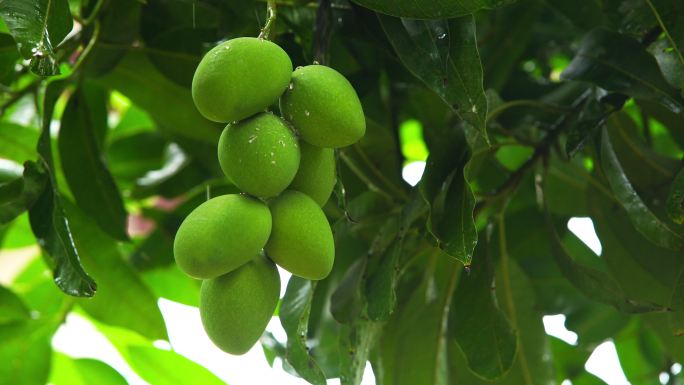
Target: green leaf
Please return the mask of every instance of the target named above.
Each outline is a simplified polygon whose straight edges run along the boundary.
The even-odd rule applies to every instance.
[[[12,291],[4,286],[0,286],[0,325],[11,323],[17,321],[24,321],[30,319],[30,314],[28,309],[21,298]]]
[[[684,224],[684,167],[677,174],[672,182],[667,200],[667,211],[668,215],[673,222],[680,224]]]
[[[71,30],[73,25],[73,20],[71,16],[67,0],[16,0],[0,2],[0,15],[9,29],[23,57],[31,60],[30,66],[32,71],[41,76],[49,76],[59,74],[59,70],[54,48],[58,46]]]
[[[547,0],[544,2],[553,9],[561,14],[578,27],[587,30],[602,25],[604,21],[601,6],[601,2],[597,0],[579,0],[574,2],[570,2],[563,0]]]
[[[33,232],[40,245],[52,259],[55,284],[68,295],[92,297],[96,290],[96,283],[85,271],[81,265],[78,251],[73,242],[73,238],[69,223],[62,206],[62,201],[56,179],[50,139],[50,125],[55,104],[64,87],[63,81],[55,81],[48,84],[44,98],[42,133],[37,146],[38,152],[49,176],[49,184],[29,211],[29,218]]]
[[[653,384],[654,385],[660,384],[658,376],[661,370],[666,367],[665,356],[665,352],[658,338],[654,333],[642,326],[642,323],[635,319],[613,339],[614,341],[621,366],[628,380],[632,384],[647,385]]]
[[[17,62],[20,58],[14,39],[8,34],[4,33],[0,33],[0,83],[6,85],[11,84],[15,74],[15,67]]]
[[[582,306],[578,306],[567,313],[565,324],[566,328],[574,332],[578,335],[578,345],[593,346],[597,345],[621,331],[627,324],[629,320],[629,316],[619,311],[612,307],[593,302],[589,302]]]
[[[360,385],[371,349],[374,345],[376,336],[380,331],[381,324],[363,319],[358,319],[353,325],[343,325],[339,334],[340,339],[339,343],[340,357],[340,379],[341,385]]]
[[[128,351],[129,357],[128,361],[136,372],[144,379],[152,384],[159,385],[173,385],[189,383],[194,383],[212,385],[221,385],[226,384],[207,369],[196,363],[172,351],[163,350],[148,346],[134,346],[128,346]]]
[[[341,323],[348,323],[355,319],[361,312],[362,301],[361,288],[368,258],[364,257],[357,260],[349,268],[341,280],[331,297],[330,311],[335,320]]]
[[[50,370],[51,348],[50,342],[53,334],[57,327],[57,323],[38,320],[32,320],[24,322],[17,322],[0,326],[0,363],[0,385],[42,385],[46,384]]]
[[[190,306],[199,307],[199,292],[200,286],[198,281],[190,278],[181,271],[174,262],[168,266],[147,270],[142,275],[142,279],[152,291],[156,298],[164,298]]]
[[[464,170],[470,158],[470,151],[462,134],[457,131],[442,135],[439,142],[431,146],[431,152],[419,187],[422,196],[430,207],[427,228],[437,242],[438,246],[448,254],[466,265],[470,264],[477,241],[477,235],[473,215],[475,200],[469,185],[466,180]]]
[[[0,123],[0,157],[22,163],[28,160],[35,159],[37,154],[36,149],[36,144],[40,135],[39,131],[32,127],[23,126],[18,124],[4,121]]]
[[[183,88],[167,79],[149,62],[142,52],[129,52],[121,61],[115,69],[106,75],[96,79],[95,81],[110,89],[116,89],[126,96],[139,107],[147,111],[161,128],[177,135],[202,141],[216,144],[223,125],[211,122],[200,115],[194,106],[189,88]]]
[[[570,282],[589,299],[613,306],[620,311],[631,313],[638,313],[658,310],[662,310],[664,307],[651,304],[645,304],[628,297],[615,279],[610,274],[603,270],[599,270],[582,264],[574,260],[568,253],[561,241],[556,230],[549,212],[547,211],[546,215],[549,234],[553,253],[553,257],[563,275]]]
[[[315,282],[292,276],[288,283],[286,292],[282,300],[280,308],[280,321],[287,335],[287,350],[286,357],[287,361],[296,371],[300,376],[310,383],[316,385],[326,385],[325,375],[309,353],[307,346],[307,336],[309,317],[314,291],[316,286]]]
[[[462,266],[455,261],[446,259],[437,265],[439,270],[435,274],[445,277],[442,287],[436,287],[436,279],[431,276],[425,278],[420,286],[413,293],[405,306],[395,319],[394,333],[389,337],[395,339],[393,349],[393,372],[391,376],[394,384],[401,385],[423,384],[428,385],[445,385],[450,383],[448,378],[447,333],[448,320],[451,309],[451,303],[458,279],[462,274]]]
[[[503,312],[497,306],[492,294],[493,274],[493,269],[486,254],[482,253],[477,255],[472,264],[470,273],[465,275],[461,278],[453,300],[449,318],[449,333],[455,339],[466,358],[468,366],[476,375],[490,381],[504,376],[511,368],[515,358],[517,347],[516,334]]]
[[[119,191],[104,161],[101,136],[107,129],[107,119],[105,99],[98,89],[94,94],[85,85],[78,88],[69,100],[62,115],[58,141],[60,158],[63,172],[78,206],[93,219],[108,234],[114,238],[123,241],[128,240],[127,228],[127,214]]]
[[[47,182],[47,175],[42,166],[31,161],[27,161],[24,166],[24,170],[23,177],[4,184],[0,184],[0,224],[6,224],[13,220],[32,206],[43,192]]]
[[[582,41],[578,51],[570,64],[560,76],[564,79],[591,82],[609,91],[622,92],[634,97],[655,100],[677,113],[684,110],[684,103],[681,98],[663,77],[654,58],[635,39],[602,29],[595,29],[587,34]]]
[[[476,42],[475,21],[472,15],[446,21],[425,21],[402,19],[379,15],[379,19],[386,34],[399,57],[407,69],[441,97],[448,106],[461,118],[473,126],[486,138],[487,101],[483,86],[483,73]]]
[[[50,373],[50,383],[56,385],[87,385],[91,384],[108,385],[126,385],[127,381],[115,370],[104,362],[92,359],[75,359],[60,353],[54,352],[52,358],[52,369]]]
[[[601,165],[608,181],[617,199],[623,207],[629,214],[630,219],[635,228],[645,237],[656,245],[675,250],[681,250],[684,246],[684,238],[659,219],[646,205],[634,189],[627,178],[613,149],[608,131],[604,128],[601,143]]]
[[[444,19],[467,15],[471,14],[483,9],[491,9],[507,2],[504,0],[445,0],[441,1],[421,0],[351,0],[360,5],[378,12],[394,16],[419,19]]]
[[[97,226],[93,226],[86,216],[73,205],[66,205],[73,231],[73,241],[80,252],[83,265],[93,276],[98,282],[98,294],[93,298],[77,302],[94,318],[108,324],[125,327],[153,340],[158,339],[168,339],[165,324],[157,304],[157,299],[149,288],[135,272],[132,267],[125,263],[115,241],[102,232]]]
[[[573,158],[584,146],[586,141],[593,137],[600,127],[604,125],[608,117],[614,112],[620,108],[626,99],[625,97],[614,95],[613,99],[619,99],[612,102],[609,97],[603,97],[599,94],[587,98],[576,117],[569,125],[565,149],[568,157]]]
[[[587,360],[590,356],[593,350],[583,346],[573,346],[557,338],[549,336],[551,350],[554,361],[554,365],[556,373],[556,382],[561,384],[563,380],[568,379],[580,385],[605,385],[604,382],[595,377],[595,382],[587,382],[587,379],[581,379],[584,377],[593,376],[584,370],[584,366]]]
[[[682,12],[684,9],[680,3],[654,0],[645,0],[661,28],[665,37],[654,44],[652,51],[665,77],[672,86],[679,89],[684,90],[684,27],[681,26],[684,19]]]
[[[517,355],[510,370],[505,374],[499,383],[510,384],[524,384],[529,385],[550,383],[552,379],[552,372],[549,346],[542,320],[543,315],[537,308],[532,286],[530,281],[514,259],[509,255],[504,223],[503,219],[499,221],[497,249],[499,256],[495,277],[496,295],[499,305],[504,312],[511,326],[516,332]],[[493,241],[490,246],[494,246]]]
[[[99,19],[100,23],[100,34],[97,42],[84,64],[84,72],[94,77],[100,76],[112,70],[125,55],[130,46],[138,36],[138,31],[140,23],[141,1],[137,0],[118,0],[105,3],[102,14]]]
[[[681,289],[684,271],[684,261],[681,257],[681,252],[656,246],[640,234],[631,223],[627,213],[595,189],[591,189],[589,193],[590,211],[603,249],[602,255],[611,274],[618,282],[628,296],[642,302],[662,304],[669,311],[662,313],[667,320],[667,331],[671,336],[684,328],[684,301]]]

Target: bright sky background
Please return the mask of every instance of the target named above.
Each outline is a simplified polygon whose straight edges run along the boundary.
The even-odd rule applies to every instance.
[[[159,348],[167,349],[172,348],[178,353],[206,367],[230,385],[276,384],[283,385],[307,385],[305,381],[287,374],[282,368],[281,363],[277,360],[274,369],[268,365],[260,345],[256,346],[243,356],[232,356],[222,352],[212,344],[202,329],[198,309],[163,299],[158,303],[166,322],[171,344],[160,340],[155,345]],[[53,339],[53,348],[75,358],[95,358],[106,362],[122,374],[131,385],[143,385],[148,384],[136,375],[107,339],[86,319],[75,314],[70,314]],[[584,367],[610,385],[620,385],[629,384],[624,375],[620,366],[614,344],[610,341],[606,341],[595,350]],[[572,218],[567,227],[599,255],[602,249],[590,218]],[[564,327],[564,315],[544,316],[544,324],[547,334],[555,336],[571,344],[577,344],[577,335]],[[413,185],[419,181],[425,166],[425,162],[414,162],[405,167],[403,175],[404,179]],[[277,317],[273,317],[267,329],[280,340],[285,340],[285,335]],[[375,383],[370,365],[367,365],[362,385],[371,385]],[[281,269],[282,292],[287,285],[289,274]],[[339,384],[339,380],[330,380],[329,384]]]

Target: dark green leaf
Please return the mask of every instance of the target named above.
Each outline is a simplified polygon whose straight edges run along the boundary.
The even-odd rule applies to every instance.
[[[542,321],[543,314],[537,309],[531,283],[516,262],[506,254],[506,245],[499,245],[499,251],[501,255],[497,268],[496,277],[496,292],[499,303],[506,313],[509,321],[516,331],[517,337],[517,354],[512,367],[498,383],[514,385],[523,384],[527,385],[548,384],[552,382],[552,362],[549,345]]]
[[[106,106],[104,98],[96,97],[89,97],[89,92],[83,88],[79,88],[70,98],[62,115],[58,140],[62,169],[71,191],[79,207],[92,218],[108,234],[118,240],[127,240],[127,214],[118,189],[103,159],[101,134],[106,131],[107,123]]]
[[[432,277],[426,278],[413,294],[396,319],[396,330],[392,336],[395,340],[392,377],[395,384],[402,385],[420,384],[431,385],[445,385],[450,383],[448,376],[447,339],[447,330],[452,298],[458,279],[462,274],[462,266],[454,260],[446,260],[443,264],[439,263],[438,268],[443,270],[435,273],[447,278],[441,287],[436,287]]]
[[[455,113],[478,130],[486,138],[487,101],[483,87],[483,73],[475,38],[475,22],[472,15],[446,21],[425,21],[402,19],[379,15],[379,19],[387,36],[404,65],[447,103]]]
[[[601,143],[601,164],[607,179],[617,199],[629,214],[633,225],[641,234],[655,244],[667,248],[675,250],[681,250],[684,246],[684,238],[659,219],[646,205],[634,189],[627,178],[613,149],[608,131],[604,128]]]
[[[481,9],[490,9],[507,2],[507,0],[446,0],[442,1],[422,0],[351,0],[357,3],[372,10],[394,16],[419,19],[445,19],[472,14]]]
[[[367,258],[360,258],[349,268],[333,293],[331,299],[330,312],[337,321],[343,323],[349,323],[359,315],[361,311],[361,302],[362,298],[361,291],[362,280],[366,269]]]
[[[309,318],[314,291],[316,286],[315,282],[292,276],[288,283],[286,292],[282,300],[280,308],[280,321],[288,337],[286,358],[288,363],[295,369],[300,376],[312,384],[317,385],[326,385],[326,377],[309,353],[307,345],[307,334]]]
[[[565,149],[567,155],[571,158],[575,156],[584,146],[586,141],[592,137],[605,122],[608,117],[614,112],[621,107],[624,102],[623,97],[618,103],[617,107],[612,103],[604,102],[600,94],[587,97],[575,119],[569,123],[569,127]]]
[[[16,295],[13,291],[3,286],[0,286],[0,325],[18,321],[24,321],[30,319],[30,314],[28,309],[20,297]]]
[[[449,318],[449,332],[456,340],[465,357],[469,368],[477,375],[488,380],[493,380],[504,376],[510,369],[514,361],[517,348],[516,335],[504,314],[497,306],[492,294],[493,276],[493,269],[487,256],[483,253],[478,255],[474,258],[470,273],[465,275],[461,278],[453,300]]]
[[[611,274],[618,282],[628,296],[642,302],[662,304],[668,310],[664,315],[668,319],[667,326],[670,335],[684,329],[684,311],[681,287],[684,270],[684,261],[681,257],[681,252],[669,250],[655,245],[641,235],[630,222],[628,215],[618,204],[606,199],[602,193],[592,188],[589,193],[590,211],[603,247],[602,255]]]
[[[47,174],[41,165],[29,161],[25,163],[23,177],[7,183],[0,184],[0,224],[6,224],[15,219],[18,215],[31,208],[46,187],[47,179]]]
[[[14,39],[8,34],[0,33],[0,84],[9,84],[12,82],[15,72],[15,67],[17,62],[20,58]]]
[[[64,88],[64,83],[59,81],[49,83],[45,92],[43,114],[42,132],[37,148],[49,176],[48,185],[29,212],[30,223],[34,234],[40,245],[52,259],[55,282],[60,289],[69,295],[78,296],[92,297],[96,290],[96,283],[85,271],[81,265],[78,251],[73,242],[73,238],[69,223],[62,206],[62,201],[57,184],[50,140],[50,125],[55,103]]]
[[[651,49],[659,65],[664,76],[673,87],[684,90],[684,25],[682,27],[684,6],[677,2],[657,0],[644,0],[648,5],[650,10],[657,20],[665,36],[655,43]]]
[[[99,76],[111,71],[126,53],[130,46],[137,37],[140,21],[141,0],[118,0],[116,1],[109,1],[105,3],[100,20],[100,33],[98,41],[89,55],[85,64],[85,72],[93,76]]]
[[[563,0],[546,0],[545,3],[565,17],[578,27],[585,29],[597,27],[603,24],[603,17],[600,0],[579,0],[574,2],[570,2]]]
[[[67,0],[15,0],[0,2],[0,15],[8,27],[17,44],[22,55],[26,59],[31,59],[31,70],[40,76],[49,76],[59,74],[59,69],[53,49],[58,46],[71,30],[73,25],[73,20],[71,16]]]
[[[553,257],[564,276],[570,282],[581,292],[590,299],[613,306],[620,311],[632,313],[637,313],[650,311],[663,310],[662,306],[651,304],[645,304],[628,297],[615,279],[605,271],[586,266],[576,261],[570,256],[565,248],[562,244],[549,213],[547,211],[547,224],[553,252]]]
[[[430,207],[427,228],[436,240],[440,248],[466,265],[470,264],[477,241],[477,234],[473,217],[475,200],[469,185],[465,178],[464,169],[470,158],[470,151],[461,132],[452,132],[442,136],[439,143],[431,146],[425,172],[421,181],[420,190],[423,197]]]
[[[562,74],[562,78],[570,80],[589,81],[609,91],[628,93],[632,97],[656,100],[675,112],[684,111],[684,103],[681,98],[663,77],[654,58],[634,39],[602,29],[597,29],[588,33],[581,42],[578,52],[572,61]]]
[[[684,169],[681,169],[674,179],[671,186],[667,201],[667,213],[672,221],[679,224],[684,224]]]

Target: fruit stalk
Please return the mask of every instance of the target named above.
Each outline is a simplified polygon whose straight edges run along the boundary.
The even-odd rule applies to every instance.
[[[259,38],[268,40],[270,36],[271,29],[275,23],[277,17],[276,0],[267,0],[267,18],[265,26],[262,29],[259,35]]]

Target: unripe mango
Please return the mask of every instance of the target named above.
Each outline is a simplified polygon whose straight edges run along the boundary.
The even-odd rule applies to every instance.
[[[257,255],[253,260],[234,271],[216,278],[203,281],[201,286],[199,307],[202,323],[207,334],[217,347],[228,353],[238,355],[246,353],[259,339],[266,327],[274,312],[279,298],[280,288],[280,279],[276,266],[263,255]]]
[[[298,141],[293,132],[282,119],[270,113],[261,113],[245,120],[227,126],[221,134],[218,147],[218,156],[221,167],[228,178],[241,190],[252,195],[265,198],[276,196],[290,184],[296,175],[300,161],[300,151]]]
[[[355,143],[365,134],[365,119],[361,103],[353,87],[343,75],[331,68],[320,65],[312,65],[298,68],[294,71],[290,85],[280,99],[280,108],[284,118],[292,123],[299,132],[302,139],[310,144],[321,147],[342,147]]]
[[[180,226],[174,240],[174,254],[176,262],[182,271],[194,278],[203,279],[213,278],[227,273],[246,263],[263,248],[270,236],[272,221],[269,209],[265,204],[253,198],[234,194],[215,197],[203,203],[192,211],[185,219]]]
[[[248,37],[242,37],[229,40],[215,47],[204,56],[197,68],[192,81],[192,96],[197,108],[207,119],[225,123],[240,120],[264,110],[278,99],[289,83],[292,71],[292,64],[288,54],[277,45],[267,40]]]
[[[333,190],[336,180],[336,170],[334,149],[317,147],[302,141],[300,145],[301,156],[299,169],[289,188],[304,193],[314,200],[321,207],[327,202]]]
[[[305,194],[292,190],[287,190],[269,203],[273,220],[271,236],[265,248],[267,255],[276,263],[291,273],[305,279],[318,280],[325,278],[331,271],[334,260],[334,240],[330,226],[325,215],[317,203]]]

